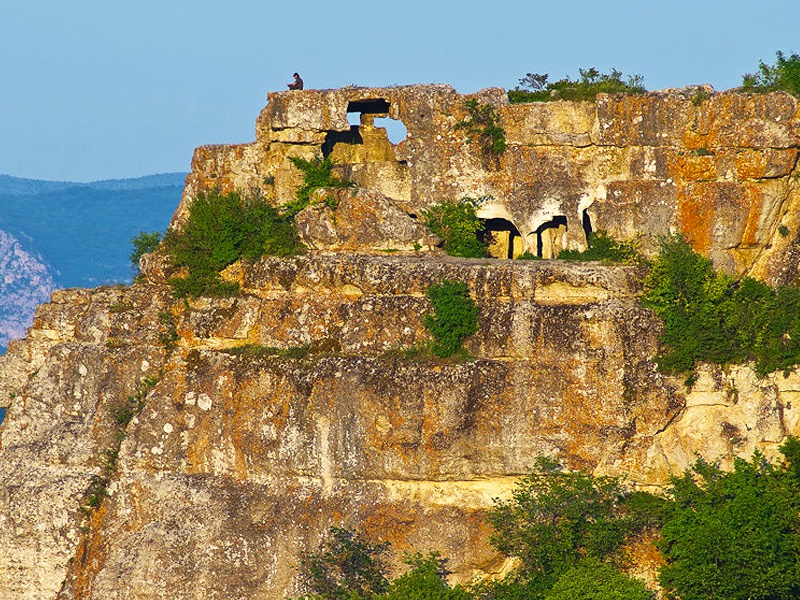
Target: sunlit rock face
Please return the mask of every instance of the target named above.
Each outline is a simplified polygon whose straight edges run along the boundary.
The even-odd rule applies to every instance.
[[[50,294],[56,286],[50,269],[39,256],[25,248],[21,242],[8,232],[0,230],[0,352],[6,347],[10,339],[20,338],[24,336],[26,328],[32,324],[34,311],[37,305],[47,300]]]
[[[373,539],[390,540],[396,551],[434,549],[449,557],[457,581],[504,569],[504,561],[491,547],[485,513],[542,454],[556,457],[570,467],[624,477],[629,484],[656,489],[701,456],[726,461],[759,448],[772,457],[787,434],[800,432],[800,378],[795,374],[756,379],[749,369],[705,370],[689,396],[683,384],[659,374],[652,360],[657,347],[658,321],[635,300],[641,288],[639,268],[545,261],[511,261],[334,254],[288,259],[269,259],[231,271],[244,292],[234,299],[175,300],[157,268],[129,288],[59,291],[39,309],[26,339],[13,342],[0,363],[0,387],[9,416],[0,428],[0,598],[280,597],[299,593],[296,567],[302,554],[315,549],[330,525],[361,528]],[[476,360],[462,363],[416,358],[403,352],[427,340],[422,318],[432,310],[424,291],[445,279],[465,281],[480,311],[480,330],[464,342]],[[120,448],[101,506],[87,516],[80,510],[94,475],[108,473],[109,450]],[[143,377],[156,380],[121,440],[115,410],[141,388]]]
[[[388,88],[351,88],[273,93],[256,123],[256,140],[250,144],[198,147],[176,219],[182,218],[190,201],[201,189],[257,190],[281,203],[291,201],[302,176],[286,157],[330,157],[341,174],[363,187],[378,191],[410,215],[442,200],[486,197],[481,216],[503,219],[518,233],[524,250],[552,258],[561,248],[584,248],[588,231],[602,229],[619,239],[637,239],[644,253],[653,253],[659,236],[681,231],[697,250],[711,257],[717,266],[731,273],[753,275],[772,283],[800,282],[800,258],[797,253],[800,188],[797,165],[800,142],[800,104],[790,94],[709,93],[709,86],[632,95],[599,95],[596,101],[509,104],[503,89],[488,89],[465,97],[446,84]],[[489,161],[458,125],[468,116],[463,101],[474,98],[493,107],[506,134],[507,150]],[[389,141],[385,129],[375,126],[375,118],[386,116],[404,123],[408,136],[396,145]],[[360,115],[361,126],[349,126],[347,113]]]
[[[797,282],[797,101],[786,95],[715,94],[698,102],[691,90],[633,97],[602,96],[594,103],[507,104],[503,90],[484,90],[475,97],[494,106],[507,133],[508,151],[489,160],[455,126],[465,117],[464,98],[445,85],[383,89],[358,88],[273,94],[258,123],[253,144],[198,148],[174,224],[179,226],[193,197],[203,189],[258,191],[283,203],[292,199],[302,176],[287,157],[331,157],[340,173],[360,186],[335,192],[335,202],[317,202],[296,217],[310,251],[304,256],[234,264],[222,273],[242,290],[233,298],[175,299],[166,280],[174,270],[160,253],[145,255],[140,264],[144,277],[129,287],[58,291],[39,308],[25,339],[11,342],[0,362],[0,403],[9,413],[0,430],[0,598],[277,598],[300,595],[297,566],[333,525],[361,529],[370,539],[390,541],[398,556],[406,550],[439,550],[460,582],[508,567],[490,545],[486,512],[542,454],[556,458],[570,468],[622,477],[631,485],[656,491],[700,456],[725,465],[758,449],[773,458],[787,435],[800,434],[800,377],[796,372],[757,378],[749,367],[702,368],[693,390],[656,370],[660,322],[638,302],[644,273],[638,266],[444,257],[419,222],[423,208],[446,198],[485,197],[478,205],[516,255],[522,248],[551,257],[561,248],[582,246],[588,229],[605,229],[618,239],[638,236],[646,252],[664,232],[680,231],[724,268],[774,281]],[[474,361],[438,361],[411,351],[429,340],[423,319],[433,311],[426,290],[445,280],[464,281],[479,310],[479,331],[463,342]],[[408,138],[393,145],[373,120],[383,114],[404,121]],[[107,479],[93,509],[83,511],[97,476]],[[137,398],[136,417],[121,423],[119,408]],[[361,114],[357,130],[348,125],[348,111]]]

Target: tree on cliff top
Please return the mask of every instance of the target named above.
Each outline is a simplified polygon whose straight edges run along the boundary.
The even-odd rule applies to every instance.
[[[743,78],[743,90],[759,92],[785,91],[800,97],[800,55],[794,52],[787,56],[779,50],[776,54],[776,61],[774,65],[769,65],[760,60],[758,72],[745,74]]]
[[[519,80],[519,84],[515,89],[507,92],[510,103],[541,102],[560,100],[583,101],[593,101],[598,93],[614,93],[641,94],[646,91],[641,75],[628,76],[627,80],[623,80],[623,73],[614,68],[608,74],[600,72],[596,68],[592,67],[588,69],[579,69],[579,79],[572,81],[569,77],[550,83],[548,74],[527,73],[525,77]]]

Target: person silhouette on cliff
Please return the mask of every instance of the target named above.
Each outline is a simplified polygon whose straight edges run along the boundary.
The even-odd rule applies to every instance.
[[[304,85],[303,81],[296,71],[293,75],[294,79],[293,83],[287,84],[288,90],[302,90]]]

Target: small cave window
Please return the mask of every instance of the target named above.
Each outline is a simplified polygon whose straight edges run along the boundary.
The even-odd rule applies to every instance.
[[[551,220],[541,225],[536,231],[537,256],[544,259],[552,259],[557,258],[558,254],[562,248],[560,238],[560,234],[567,229],[567,217],[562,215],[557,215]]]
[[[374,145],[375,128],[385,129],[385,138],[395,145],[406,137],[407,132],[403,123],[388,117],[390,104],[386,99],[379,98],[377,99],[365,99],[349,102],[347,108],[347,120],[350,127],[349,131],[340,132],[332,131],[328,132],[322,147],[323,156],[327,157],[333,152],[335,144],[365,145],[365,136],[370,138]],[[383,133],[378,134],[378,140]]]
[[[485,227],[481,234],[482,239],[488,247],[488,252],[491,257],[502,259],[511,259],[516,257],[523,253],[523,246],[521,234],[511,221],[501,218],[490,218],[485,220]]]
[[[375,127],[380,127],[386,130],[388,139],[392,144],[397,145],[407,138],[407,129],[402,121],[388,117],[376,117],[374,121]]]
[[[0,408],[0,424],[1,426],[4,420],[5,420],[6,414],[6,408]]]

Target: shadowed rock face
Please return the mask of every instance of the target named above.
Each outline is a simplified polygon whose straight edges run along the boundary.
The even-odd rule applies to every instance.
[[[301,175],[286,158],[330,156],[341,172],[361,186],[379,192],[410,214],[448,198],[491,196],[478,214],[509,220],[522,237],[524,249],[536,253],[546,235],[545,247],[582,249],[586,242],[586,224],[621,239],[639,238],[644,251],[653,252],[658,237],[678,230],[721,268],[736,274],[750,273],[771,283],[797,282],[798,265],[792,243],[798,234],[796,217],[800,186],[796,169],[800,137],[800,110],[797,99],[785,93],[766,94],[719,93],[702,100],[695,89],[640,95],[600,95],[595,102],[508,103],[503,89],[491,89],[463,97],[444,84],[387,88],[352,88],[273,93],[258,119],[254,143],[236,146],[206,146],[197,149],[178,219],[199,189],[256,189],[282,203],[292,199]],[[486,162],[476,144],[467,144],[465,131],[455,126],[466,117],[464,101],[470,97],[493,105],[506,132],[507,150],[499,159]],[[402,121],[408,131],[406,139],[394,146],[372,120],[385,115]],[[350,128],[347,112],[361,114],[361,126]],[[777,233],[782,224],[791,230],[788,236]]]
[[[622,476],[632,485],[657,489],[700,456],[725,464],[758,448],[771,457],[788,434],[800,434],[800,375],[756,377],[749,368],[702,369],[692,392],[655,369],[659,322],[637,302],[643,274],[635,267],[541,261],[465,260],[437,256],[433,239],[409,216],[442,199],[491,195],[480,207],[484,216],[509,221],[529,248],[556,249],[584,244],[584,217],[619,238],[641,233],[644,248],[670,229],[681,230],[720,265],[775,281],[797,281],[797,102],[787,95],[718,94],[695,106],[690,92],[601,98],[595,103],[506,104],[502,90],[483,90],[476,97],[495,106],[510,142],[506,153],[490,165],[455,126],[464,116],[463,98],[446,85],[383,89],[353,88],[273,94],[257,125],[257,140],[250,145],[198,148],[176,223],[200,188],[257,189],[286,202],[301,179],[287,157],[329,155],[362,189],[339,191],[337,212],[316,204],[297,217],[313,254],[231,266],[223,275],[240,283],[240,297],[175,301],[165,280],[170,270],[155,253],[142,259],[143,280],[128,288],[58,291],[38,310],[33,327],[0,358],[0,406],[10,407],[0,433],[0,598],[274,598],[299,594],[296,568],[303,553],[315,549],[331,524],[361,529],[374,540],[389,540],[395,550],[440,550],[459,581],[505,568],[490,544],[485,512],[542,453],[592,473]],[[464,342],[475,360],[459,364],[416,357],[406,351],[425,342],[424,315],[431,311],[426,289],[446,279],[465,281],[480,311],[480,330]],[[404,121],[409,137],[394,147],[372,120],[384,113]],[[81,511],[95,477],[108,479],[94,509]],[[127,425],[118,415],[130,397],[141,399],[141,408]],[[358,131],[348,126],[347,111],[362,113]],[[429,253],[424,256],[386,256],[386,249]]]

